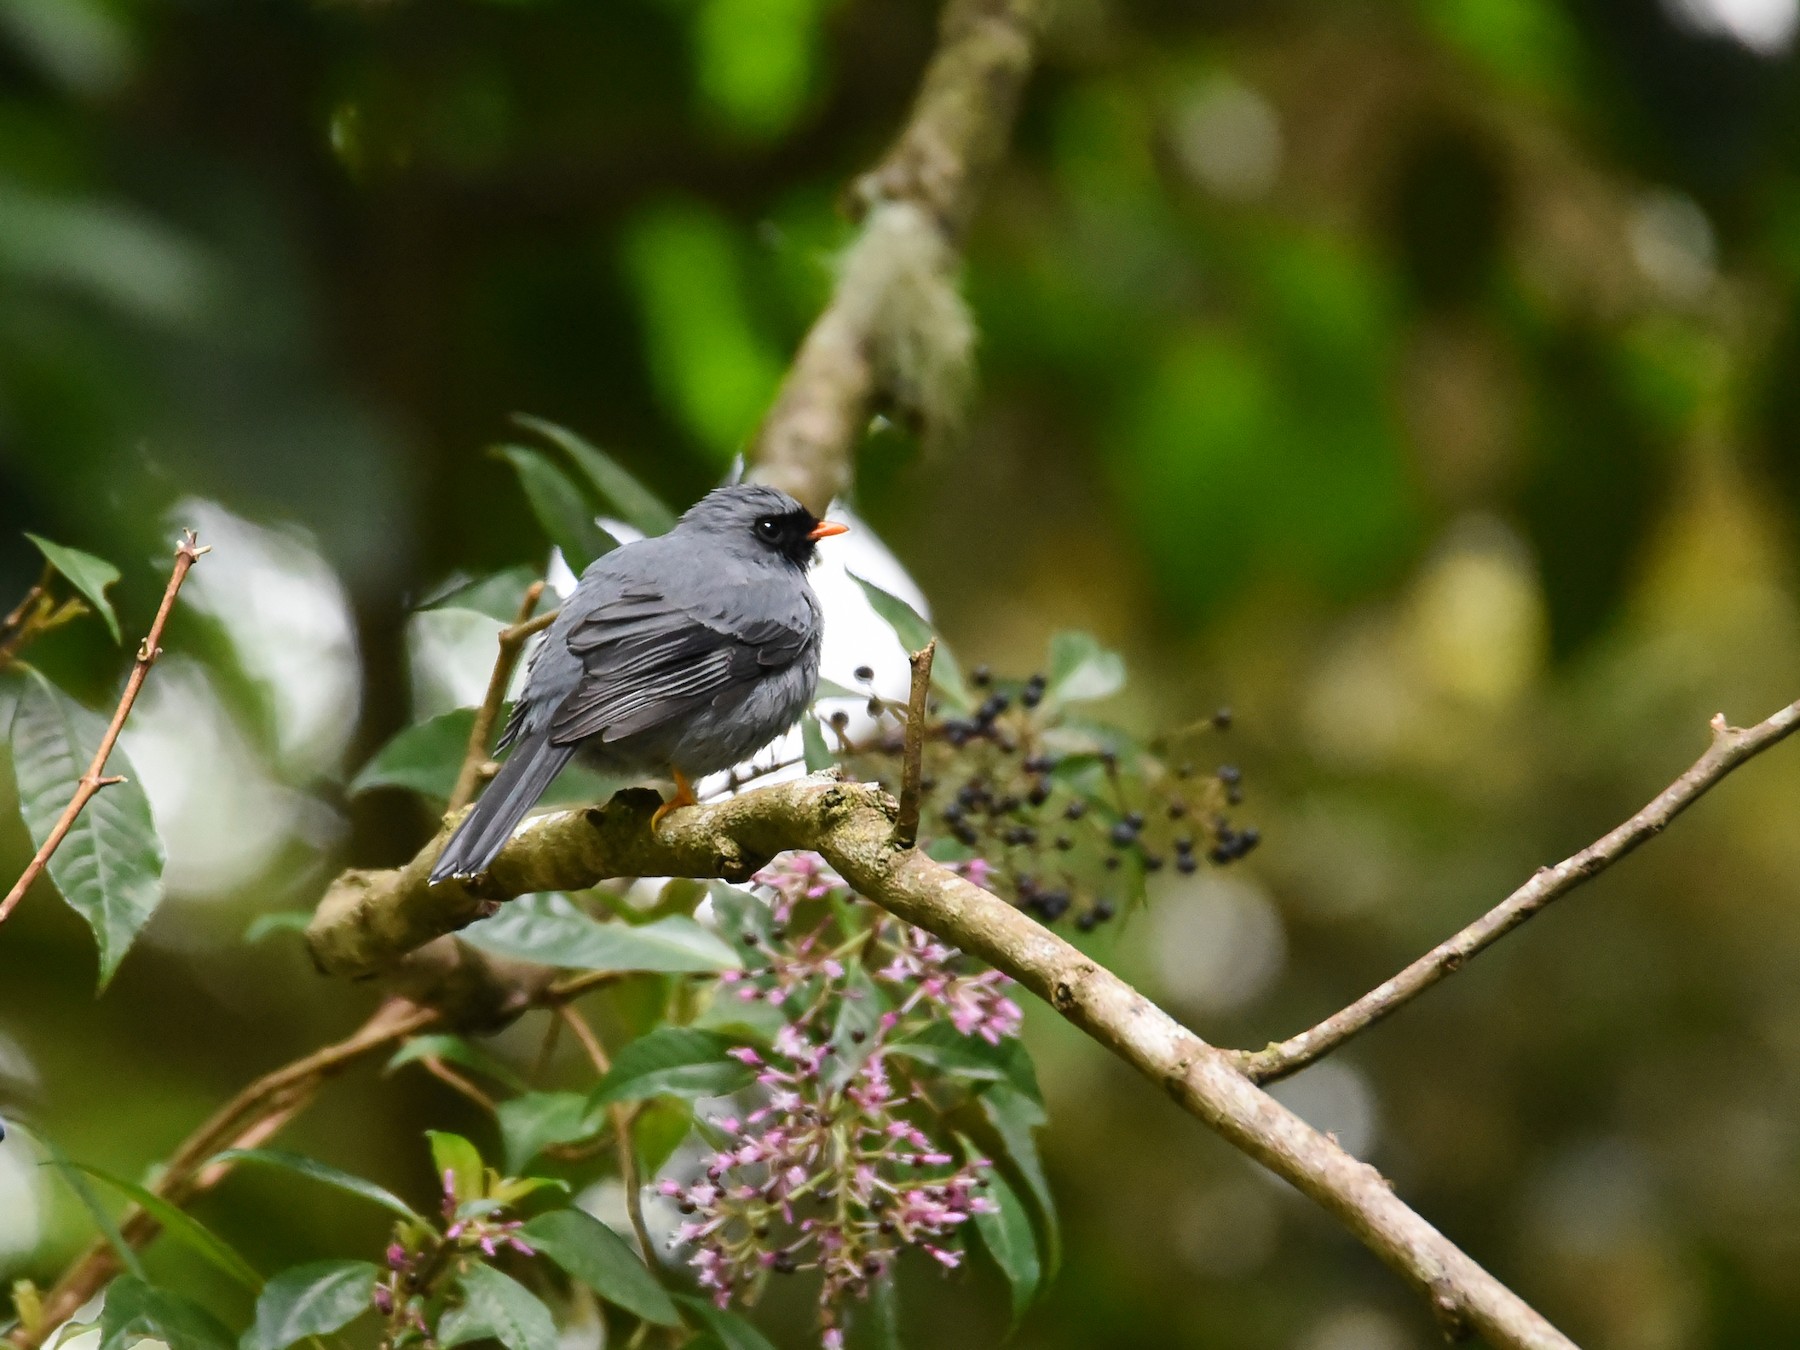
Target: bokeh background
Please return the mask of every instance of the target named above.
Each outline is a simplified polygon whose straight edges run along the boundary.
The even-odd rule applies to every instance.
[[[981,333],[979,394],[960,442],[930,451],[879,425],[862,451],[856,506],[911,571],[962,660],[1025,674],[1055,629],[1086,626],[1126,653],[1134,679],[1112,714],[1143,731],[1234,708],[1219,755],[1241,765],[1262,849],[1230,873],[1158,880],[1150,906],[1092,946],[1216,1042],[1257,1046],[1324,1015],[1640,804],[1701,750],[1714,711],[1748,723],[1800,694],[1795,515],[1800,499],[1800,110],[1796,0],[1062,1],[1017,139],[970,240],[967,285]],[[681,504],[717,480],[752,432],[849,236],[834,201],[898,126],[934,36],[925,0],[264,0],[0,0],[0,599],[22,594],[38,568],[24,528],[114,559],[127,630],[142,630],[161,588],[173,525],[194,524],[218,550],[197,571],[127,741],[170,845],[170,900],[100,1002],[86,930],[42,893],[0,933],[0,1111],[24,1127],[0,1153],[0,1275],[51,1277],[87,1230],[34,1165],[33,1137],[135,1176],[249,1076],[354,1025],[374,995],[313,976],[292,937],[242,941],[255,915],[307,906],[338,866],[407,858],[432,826],[418,801],[393,791],[346,796],[347,777],[392,731],[479,688],[492,638],[408,622],[410,604],[449,575],[543,561],[546,546],[494,444],[521,410],[575,427]],[[1800,1342],[1800,753],[1784,748],[1743,771],[1657,842],[1278,1095],[1392,1176],[1403,1195],[1588,1347],[1767,1347]],[[1334,1224],[1254,1170],[1099,1050],[1035,1009],[1028,1028],[1053,1110],[1044,1150],[1066,1214],[1067,1264],[1014,1345],[1424,1350],[1438,1335],[1412,1297]],[[330,1088],[290,1142],[415,1194],[429,1188],[419,1130],[487,1127],[432,1079],[365,1070]],[[247,1176],[202,1203],[201,1215],[267,1263],[374,1251],[380,1218]],[[1004,1291],[984,1266],[904,1291],[913,1345],[989,1346],[1005,1334]],[[123,660],[93,623],[44,639],[33,658],[96,705],[109,700]],[[0,785],[0,876],[30,852]],[[160,1248],[151,1261],[233,1309],[232,1295]]]

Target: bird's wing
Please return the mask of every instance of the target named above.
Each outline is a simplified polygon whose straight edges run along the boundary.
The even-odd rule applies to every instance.
[[[601,602],[568,632],[568,648],[582,661],[583,677],[555,711],[550,726],[551,741],[564,744],[599,736],[603,742],[616,742],[662,723],[685,717],[713,700],[799,658],[817,630],[806,609],[792,603],[771,609],[767,588],[744,584],[711,588],[704,597],[677,599],[653,584],[638,582]]]

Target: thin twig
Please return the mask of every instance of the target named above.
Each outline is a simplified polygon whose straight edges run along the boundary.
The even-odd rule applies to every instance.
[[[56,574],[53,564],[46,563],[38,581],[29,589],[16,607],[0,620],[0,667],[7,665],[30,639],[39,622],[47,611],[51,584]]]
[[[426,1072],[491,1115],[497,1114],[498,1109],[494,1099],[467,1078],[449,1067],[439,1056],[424,1056],[420,1061]]]
[[[619,1102],[608,1108],[616,1142],[617,1158],[630,1221],[646,1262],[654,1269],[658,1268],[655,1250],[643,1214],[641,1192],[642,1188],[632,1135],[636,1111]],[[579,1013],[565,1004],[557,1009],[558,1015],[579,1040],[598,1074],[603,1077],[610,1071],[610,1060],[592,1027]]]
[[[265,1144],[310,1104],[325,1081],[360,1060],[421,1033],[442,1020],[443,1012],[402,999],[390,999],[350,1036],[312,1052],[254,1080],[198,1127],[163,1164],[153,1192],[180,1208],[217,1184],[231,1169],[231,1163],[209,1163],[214,1156],[230,1148],[253,1148]],[[90,1244],[43,1297],[43,1315],[30,1327],[16,1326],[6,1340],[0,1340],[0,1350],[37,1350],[43,1340],[99,1291],[120,1269],[117,1253],[105,1239]],[[556,1008],[591,991],[626,978],[620,971],[584,972],[544,987],[532,1001],[539,1007]],[[129,1246],[142,1249],[160,1230],[160,1225],[144,1211],[133,1206],[122,1218],[119,1231]]]
[[[499,649],[487,690],[473,722],[467,749],[446,809],[451,814],[461,810],[474,797],[482,766],[488,761],[488,746],[516,664],[527,640],[553,623],[558,611],[553,610],[535,618],[531,617],[546,587],[540,579],[529,586],[514,622],[498,634]]]
[[[1733,769],[1800,729],[1800,705],[1797,701],[1747,730],[1730,727],[1721,713],[1711,720],[1712,744],[1693,765],[1637,813],[1592,844],[1554,866],[1545,867],[1493,909],[1353,1003],[1308,1030],[1256,1052],[1238,1052],[1240,1069],[1256,1083],[1275,1081],[1304,1068],[1411,1001],[1552,902],[1604,870],[1657,834]]]
[[[902,848],[912,848],[916,843],[921,810],[923,751],[931,673],[937,640],[932,637],[921,650],[909,654],[911,681],[902,768],[902,786],[899,809],[891,836],[895,845]]]
[[[123,781],[121,776],[104,776],[104,768],[149,671],[161,653],[160,638],[182,584],[195,562],[210,550],[210,546],[199,546],[193,531],[185,531],[175,553],[175,563],[158,610],[146,638],[140,646],[121,698],[93,759],[78,784],[74,796],[18,880],[0,904],[0,923],[6,919],[41,873],[89,801],[104,787]]]

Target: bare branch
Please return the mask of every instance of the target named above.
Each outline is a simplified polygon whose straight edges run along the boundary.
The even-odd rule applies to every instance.
[[[496,722],[519,657],[530,638],[550,625],[559,611],[553,610],[536,618],[532,616],[546,586],[540,579],[529,586],[514,623],[498,635],[498,654],[483,701],[476,712],[466,752],[446,808],[446,815],[460,812],[475,795]]]
[[[1256,1052],[1239,1052],[1239,1066],[1254,1082],[1270,1082],[1288,1076],[1334,1050],[1359,1033],[1398,1010],[1564,894],[1568,893],[1664,830],[1671,821],[1738,766],[1800,729],[1799,701],[1748,729],[1730,728],[1722,713],[1711,720],[1712,744],[1694,764],[1636,814],[1592,844],[1554,866],[1543,868],[1494,908],[1352,1004],[1304,1032]]]
[[[640,1176],[631,1132],[638,1111],[622,1103],[614,1103],[607,1108],[615,1139],[616,1154],[629,1217],[644,1259],[653,1270],[661,1268],[643,1214]],[[560,1020],[568,1026],[582,1046],[597,1074],[603,1078],[610,1070],[610,1060],[594,1029],[578,1011],[566,1005],[558,1009]]]
[[[923,751],[926,729],[931,672],[937,641],[933,637],[920,651],[909,654],[911,682],[902,767],[902,789],[899,811],[894,828],[893,840],[897,847],[910,848],[916,844],[921,807]]]
[[[78,784],[75,794],[18,880],[0,903],[0,923],[7,918],[43,870],[91,798],[107,786],[123,781],[119,776],[105,776],[104,768],[151,667],[161,654],[160,644],[162,632],[185,578],[196,561],[210,550],[210,546],[199,546],[193,532],[187,530],[176,549],[174,567],[150,630],[140,647],[120,699],[94,757]]]
[[[216,1154],[231,1149],[263,1146],[308,1106],[324,1083],[353,1064],[437,1025],[456,1026],[455,1013],[402,998],[390,998],[352,1035],[314,1051],[253,1081],[197,1128],[164,1163],[152,1189],[159,1197],[180,1208],[216,1185],[232,1169],[229,1163],[207,1165]],[[41,1342],[120,1272],[117,1254],[105,1239],[97,1239],[73,1262],[43,1299],[43,1314],[30,1327],[18,1326],[0,1344],[0,1350],[37,1350]],[[539,983],[524,1006],[557,1009],[593,990],[619,981],[624,975],[615,971],[593,971]],[[142,1248],[160,1231],[160,1224],[135,1205],[121,1218],[120,1233],[131,1247]]]
[[[536,891],[584,889],[610,877],[647,875],[746,878],[777,853],[790,849],[816,850],[863,896],[1007,973],[1171,1094],[1179,1105],[1317,1201],[1425,1294],[1447,1325],[1475,1329],[1499,1347],[1570,1347],[1568,1341],[1397,1198],[1382,1177],[1268,1097],[1239,1071],[1230,1053],[1204,1043],[1135,990],[1023,913],[919,852],[894,843],[898,804],[874,786],[814,778],[767,786],[667,817],[654,833],[649,824],[660,800],[654,792],[627,789],[605,805],[545,816],[505,846],[477,893],[461,883],[426,884],[441,837],[403,869],[342,878],[322,903],[307,936],[317,962],[328,974],[363,975],[388,967],[412,942],[427,940],[466,922],[502,898]]]
[[[28,590],[17,606],[0,620],[0,667],[7,665],[39,629],[51,609],[50,587],[56,574],[53,564],[46,563],[38,581]]]
[[[905,128],[882,161],[852,187],[852,203],[864,221],[864,232],[845,256],[835,293],[806,336],[759,435],[754,453],[755,477],[782,488],[818,512],[849,487],[851,454],[875,410],[890,404],[928,421],[954,415],[962,390],[932,387],[957,383],[973,338],[953,283],[961,238],[982,187],[1001,159],[1032,62],[1046,6],[1043,0],[949,0],[940,23],[940,39]]]

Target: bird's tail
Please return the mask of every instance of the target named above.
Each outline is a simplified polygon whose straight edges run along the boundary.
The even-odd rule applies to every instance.
[[[429,877],[431,885],[450,877],[469,878],[485,872],[514,830],[573,755],[574,746],[552,744],[544,732],[517,742],[492,782],[440,854]]]

